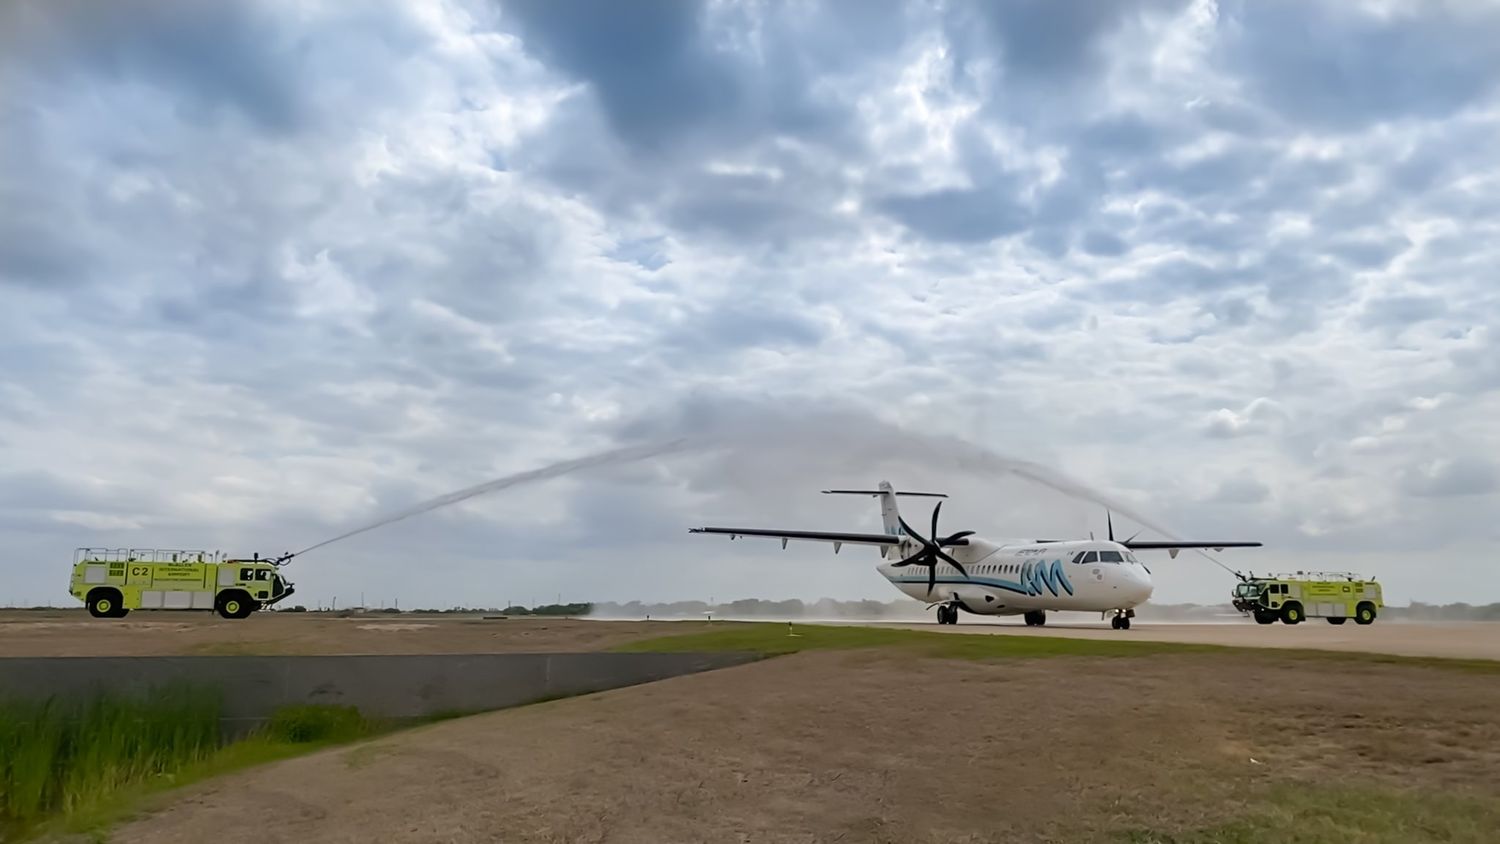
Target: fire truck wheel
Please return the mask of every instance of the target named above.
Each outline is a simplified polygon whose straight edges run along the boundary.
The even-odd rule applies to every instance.
[[[1330,617],[1327,619],[1330,624],[1337,625],[1341,625],[1345,623],[1347,619],[1344,617]]]
[[[91,591],[88,595],[86,601],[88,610],[94,618],[109,618],[122,617],[122,597],[118,590],[107,588],[100,588]]]
[[[1374,605],[1368,602],[1364,602],[1357,605],[1355,619],[1357,624],[1364,625],[1369,625],[1375,620],[1376,612]]]
[[[236,591],[220,595],[217,601],[217,610],[221,616],[227,619],[242,619],[248,617],[253,608],[251,601],[243,592]]]
[[[1294,625],[1303,621],[1305,617],[1303,609],[1300,603],[1294,601],[1286,603],[1282,608],[1281,618],[1284,623],[1290,625]]]
[[[1254,619],[1258,624],[1267,625],[1274,623],[1277,619],[1276,613],[1268,611],[1261,611],[1257,610],[1254,614]]]

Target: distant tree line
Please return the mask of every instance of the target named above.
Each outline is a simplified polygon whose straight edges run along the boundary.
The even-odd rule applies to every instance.
[[[1472,605],[1465,603],[1438,605],[1419,602],[1413,602],[1407,606],[1387,606],[1383,613],[1388,617],[1408,620],[1457,621],[1500,621],[1500,603],[1493,603],[1485,605]]]
[[[580,617],[589,615],[593,612],[594,604],[587,602],[543,605],[532,608],[516,605],[502,609],[494,607],[474,607],[458,606],[446,608],[420,608],[404,610],[392,607],[363,609],[359,608],[330,609],[326,608],[308,608],[302,605],[274,608],[279,612],[305,613],[309,612],[330,614],[340,617],[351,617],[357,615],[388,614],[472,614],[485,613],[511,616]]]
[[[872,600],[844,601],[826,598],[817,601],[744,599],[714,605],[704,601],[654,602],[586,602],[542,605],[532,608],[516,605],[503,608],[467,607],[400,609],[395,608],[345,609],[309,608],[303,605],[273,607],[276,612],[325,613],[341,617],[376,614],[498,614],[523,617],[591,617],[604,619],[683,618],[741,618],[829,620],[925,620],[930,614],[921,603],[905,599],[884,602]],[[1438,604],[1414,602],[1406,606],[1386,606],[1381,615],[1388,620],[1432,621],[1500,621],[1500,603],[1476,605],[1466,603]],[[1227,604],[1147,604],[1137,610],[1144,619],[1212,621],[1240,614]],[[57,612],[62,607],[34,606],[9,609]]]
[[[817,601],[744,599],[725,603],[710,603],[702,601],[654,602],[600,602],[593,605],[592,617],[611,619],[661,618],[666,619],[715,617],[752,619],[899,620],[926,620],[930,614],[922,604],[904,598],[885,602],[872,600],[846,601],[825,598]],[[1500,603],[1473,605],[1462,603],[1440,605],[1414,602],[1408,606],[1388,606],[1381,613],[1387,619],[1434,621],[1500,621]],[[1205,621],[1221,620],[1241,615],[1228,604],[1148,604],[1137,610],[1143,618],[1160,620]]]

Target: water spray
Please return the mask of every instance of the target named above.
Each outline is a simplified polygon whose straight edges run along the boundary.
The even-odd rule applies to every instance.
[[[558,462],[536,469],[516,473],[442,495],[419,503],[382,517],[371,523],[277,558],[282,565],[293,557],[378,528],[482,495],[526,483],[550,479],[581,471],[643,460],[685,450],[692,443],[687,437],[665,442],[620,448],[570,460]]]
[[[524,484],[557,478],[576,473],[692,451],[707,451],[738,446],[773,448],[786,441],[763,428],[687,436],[618,448],[511,474],[435,497],[381,517],[372,522],[274,559],[274,565],[285,565],[294,557],[387,525],[484,495]],[[1005,457],[980,446],[949,438],[892,429],[871,432],[876,436],[937,453],[966,473],[989,472],[1014,475],[1046,487],[1074,499],[1105,506],[1170,539],[1178,539],[1172,533],[1119,502],[1043,465]],[[841,444],[850,433],[847,425],[838,427]]]

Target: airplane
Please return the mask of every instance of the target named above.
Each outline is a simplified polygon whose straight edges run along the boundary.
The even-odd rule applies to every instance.
[[[986,540],[967,530],[939,537],[938,522],[942,501],[935,504],[929,533],[924,537],[899,515],[897,496],[944,499],[943,493],[895,491],[890,483],[881,481],[877,490],[823,490],[823,494],[875,496],[879,499],[885,533],[875,534],[723,527],[690,527],[690,533],[779,538],[784,549],[791,540],[832,543],[835,554],[846,544],[877,546],[884,561],[875,569],[902,593],[936,608],[938,624],[957,624],[960,610],[976,615],[999,616],[1022,615],[1027,626],[1044,626],[1048,611],[1100,612],[1102,618],[1112,614],[1111,627],[1128,631],[1137,606],[1146,601],[1153,592],[1152,573],[1132,552],[1165,549],[1174,559],[1180,550],[1261,547],[1261,542],[1115,540],[1111,518],[1108,514],[1108,540],[1027,540],[998,542]]]

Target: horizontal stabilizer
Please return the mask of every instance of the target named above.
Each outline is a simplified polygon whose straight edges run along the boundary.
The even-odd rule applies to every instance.
[[[784,540],[798,540],[831,542],[837,545],[848,544],[857,544],[883,546],[894,546],[902,543],[902,537],[893,535],[812,531],[795,531],[749,528],[719,527],[700,527],[688,529],[690,533],[699,533],[727,535],[732,538],[740,536],[780,538]]]
[[[838,489],[836,490],[823,490],[822,494],[853,495],[866,495],[877,496],[883,494],[885,490],[860,490]],[[892,491],[892,494],[899,496],[941,498],[947,498],[947,494],[926,492]]]

